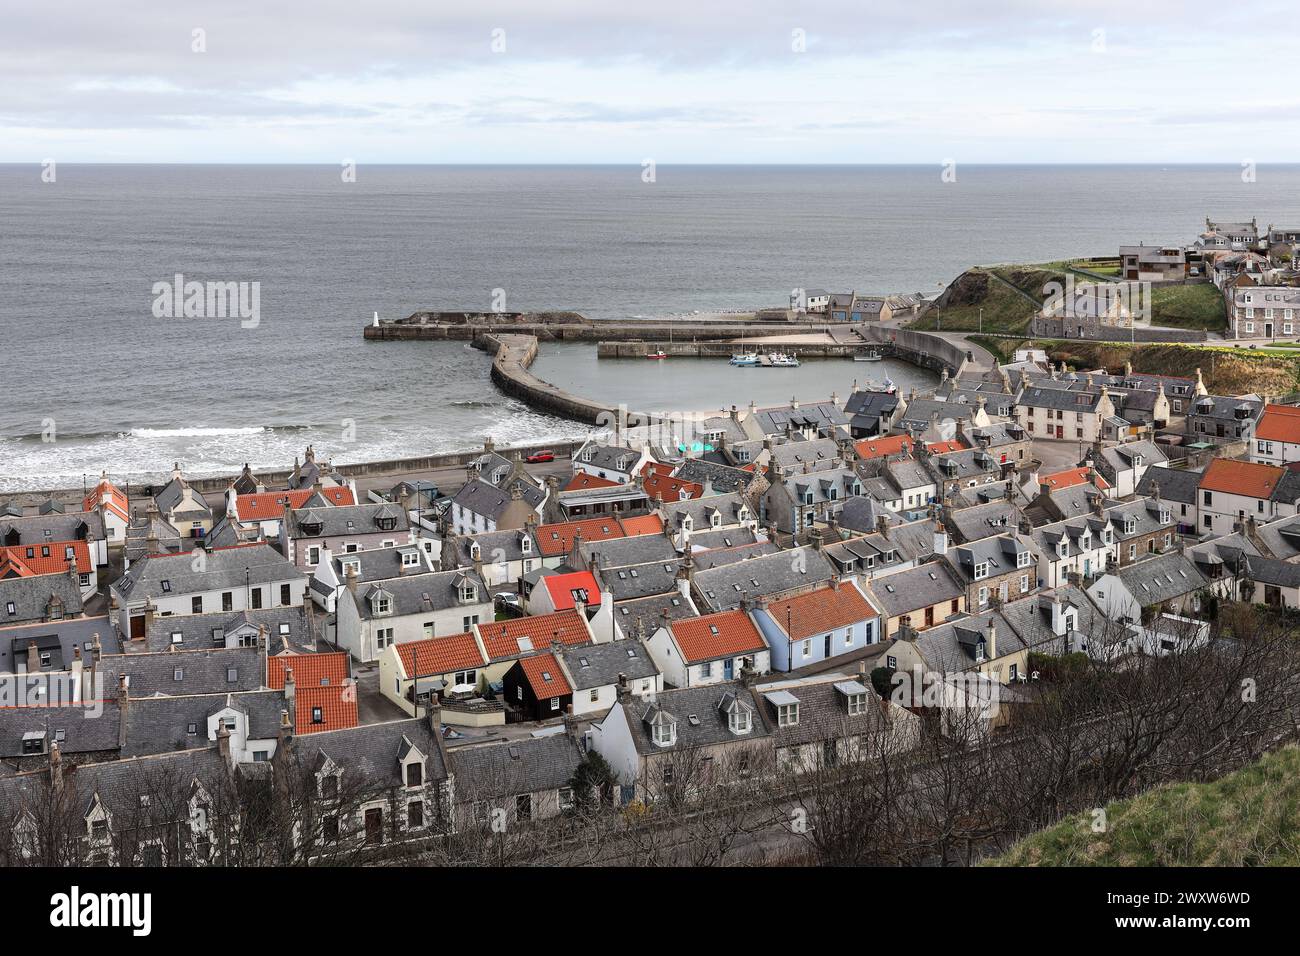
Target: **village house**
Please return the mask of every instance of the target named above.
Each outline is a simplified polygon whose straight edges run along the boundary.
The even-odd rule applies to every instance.
[[[540,521],[549,496],[523,469],[521,462],[516,458],[515,466],[499,485],[474,477],[467,481],[452,499],[449,511],[452,532],[458,535],[470,535],[501,530],[523,529],[530,521]]]
[[[121,653],[120,641],[107,616],[67,618],[34,624],[0,626],[0,675],[50,673],[84,674],[90,679],[95,672],[98,660],[104,655]],[[86,681],[87,690],[94,690],[94,680]]]
[[[1115,538],[1109,519],[1095,511],[1090,514],[1051,523],[1034,528],[1029,533],[1038,555],[1039,586],[1052,588],[1087,579],[1106,570]]]
[[[1037,587],[1037,556],[1031,539],[1014,530],[953,546],[948,543],[946,533],[940,523],[935,532],[936,543],[935,552],[946,560],[957,579],[965,588],[966,606],[974,612],[985,610],[994,599],[1004,603],[1026,596]]]
[[[40,514],[27,515],[15,504],[11,502],[0,509],[0,546],[6,547],[47,544],[53,541],[85,541],[90,551],[91,559],[98,568],[108,564],[108,539],[101,510],[78,512],[47,511]]]
[[[827,674],[766,682],[753,689],[760,704],[759,713],[771,733],[777,771],[783,773],[804,773],[867,760],[886,754],[902,754],[914,748],[921,740],[921,720],[916,715],[881,698],[865,682],[865,675]]]
[[[1016,399],[1016,421],[1024,427],[1031,437],[1074,441],[1090,444],[1102,439],[1102,421],[1116,415],[1116,407],[1105,384],[1098,391],[1074,390],[1033,385],[1024,388]]]
[[[589,746],[605,759],[620,781],[622,804],[637,800],[650,803],[674,793],[688,793],[704,787],[743,783],[747,779],[769,773],[774,761],[770,730],[758,713],[758,702],[751,688],[739,681],[663,691],[650,701],[622,695],[609,713],[589,730]]]
[[[765,675],[771,668],[770,650],[748,609],[744,608],[677,620],[666,620],[645,642],[645,647],[667,686],[679,688],[704,686],[733,680],[746,671]]]
[[[1126,566],[1158,551],[1163,552],[1171,548],[1174,542],[1175,521],[1169,506],[1158,495],[1151,498],[1138,498],[1132,501],[1118,502],[1105,509],[1104,516],[1110,521],[1113,543],[1111,554],[1113,562],[1120,566]]]
[[[562,716],[571,710],[574,692],[557,658],[557,654],[563,646],[557,642],[552,651],[521,657],[510,666],[502,677],[504,699],[522,720],[540,721]]]
[[[620,690],[625,690],[638,697],[651,697],[664,689],[663,677],[646,647],[638,640],[622,640],[607,644],[597,644],[584,647],[565,647],[557,653],[573,692],[573,715],[578,716],[608,711],[616,701]]]
[[[617,445],[604,444],[594,439],[589,439],[572,455],[572,466],[575,474],[580,472],[618,484],[627,484],[632,482],[652,460],[648,448],[637,450]]]
[[[153,495],[153,501],[160,514],[185,537],[202,538],[212,529],[213,511],[202,493],[192,488],[183,476],[178,462],[174,467],[170,481]]]
[[[945,562],[931,561],[911,569],[888,574],[869,581],[865,587],[866,595],[871,604],[881,610],[880,640],[898,637],[901,629],[921,630],[932,627],[967,610],[965,587],[957,580]]]
[[[308,579],[300,570],[264,542],[182,554],[148,555],[134,562],[124,575],[109,587],[116,606],[116,624],[121,634],[134,640],[143,638],[155,617],[253,610],[272,607],[301,607],[308,598]]]
[[[1143,478],[1152,467],[1166,467],[1169,459],[1153,441],[1135,441],[1092,449],[1085,463],[1096,469],[1110,486],[1115,497],[1123,498],[1134,494]]]
[[[1149,471],[1138,484],[1136,495],[1146,498],[1159,497],[1169,508],[1176,523],[1178,534],[1195,534],[1197,523],[1197,503],[1201,475],[1199,471],[1168,468],[1157,468]]]
[[[124,545],[127,527],[131,520],[130,508],[127,495],[109,480],[105,472],[95,487],[84,498],[82,504],[82,512],[97,512],[102,520],[106,541],[111,545]]]
[[[1257,284],[1247,277],[1226,289],[1229,299],[1229,335],[1233,338],[1259,338],[1274,339],[1280,336],[1292,337],[1300,326],[1300,288],[1292,286],[1276,286]]]
[[[1208,583],[1188,558],[1177,551],[1149,557],[1100,576],[1086,587],[1089,596],[1108,620],[1132,623],[1145,623],[1158,613],[1167,612],[1184,616],[1199,615],[1201,608],[1201,595]]]
[[[812,590],[836,577],[834,568],[822,551],[814,547],[798,547],[693,572],[688,569],[690,593],[696,606],[706,613],[737,608],[744,599],[754,600],[763,596],[775,600]]]
[[[571,782],[585,756],[581,743],[566,728],[566,732],[537,737],[449,748],[450,763],[455,783],[455,826],[460,831],[503,826],[512,828],[555,817],[573,808],[576,802]]]
[[[863,489],[861,478],[853,467],[844,465],[823,470],[797,473],[786,478],[771,464],[767,473],[769,484],[759,502],[759,520],[765,526],[795,537],[803,535],[818,522],[824,522],[838,514],[847,499],[860,495]]]
[[[415,537],[406,510],[392,504],[379,503],[347,506],[310,507],[296,510],[285,504],[279,538],[280,551],[296,566],[305,570],[315,569],[321,562],[323,553],[342,554],[378,548],[391,548],[415,543]]]
[[[316,651],[316,637],[308,605],[269,607],[257,610],[212,611],[201,614],[157,616],[146,627],[143,650],[150,652],[204,648],[264,647],[268,655],[312,653]]]
[[[901,403],[900,396],[895,392],[860,390],[855,388],[846,401],[844,413],[849,420],[850,432],[853,438],[858,439],[887,434],[893,427],[895,415]]]
[[[336,556],[327,549],[323,550],[310,580],[310,594],[313,604],[328,614],[336,613],[339,593],[348,585],[349,575],[354,574],[358,585],[363,586],[389,579],[434,573],[438,568],[433,566],[425,552],[413,544],[390,548],[376,548],[351,552]]]
[[[516,585],[523,576],[542,566],[543,557],[538,545],[536,517],[530,516],[522,528],[481,533],[470,536],[444,535],[441,552],[441,567],[472,567],[485,581],[490,589]]]
[[[1253,395],[1237,397],[1204,395],[1195,399],[1189,407],[1185,425],[1188,438],[1194,442],[1212,441],[1219,443],[1238,441],[1246,442],[1248,451],[1255,432],[1256,424],[1264,410],[1264,402]]]
[[[599,638],[586,617],[575,610],[568,610],[542,615],[482,623],[473,628],[489,660],[479,675],[480,685],[500,682],[516,661],[539,652],[551,650],[557,642],[566,647],[592,646]]]
[[[87,542],[83,540],[68,541],[0,547],[0,579],[6,579],[63,573],[75,576],[79,584],[83,600],[88,600],[96,593],[98,586],[97,572]]]
[[[1137,246],[1119,246],[1120,276],[1125,280],[1157,283],[1162,282],[1180,282],[1187,278],[1189,270],[1186,251],[1181,245],[1175,244],[1146,246],[1141,243]]]
[[[852,582],[841,583],[833,580],[826,586],[785,600],[771,601],[759,598],[752,616],[770,650],[771,665],[774,670],[785,672],[857,652],[877,642],[878,613]]]
[[[493,620],[493,603],[485,582],[471,569],[453,569],[444,571],[376,580],[361,586],[356,572],[348,573],[345,587],[338,593],[334,644],[362,662],[374,661],[390,645],[468,631],[476,624]]]
[[[1257,463],[1282,466],[1292,462],[1300,461],[1300,408],[1288,405],[1268,404],[1263,410],[1254,431],[1254,443],[1250,450],[1250,461]]]
[[[348,506],[356,504],[353,491],[349,486],[315,487],[297,490],[255,492],[247,494],[237,494],[233,481],[226,491],[226,518],[243,526],[255,526],[260,539],[279,539],[281,525],[286,509],[294,510],[312,507]]]
[[[503,725],[505,720],[504,708],[459,706],[460,699],[474,699],[488,686],[483,674],[489,659],[476,632],[472,629],[465,632],[411,641],[387,646],[378,658],[380,693],[411,716],[418,716],[428,708],[433,694],[441,703],[444,723],[474,726]]]
[[[347,653],[334,652],[314,654],[292,654],[265,658],[266,686],[274,690],[283,690],[296,735],[311,734],[356,727],[359,722],[356,683],[352,676],[351,659]]]
[[[1226,535],[1243,526],[1248,518],[1260,523],[1295,514],[1300,497],[1300,472],[1275,466],[1221,458],[1216,458],[1210,462],[1199,480],[1198,530],[1216,535]]]

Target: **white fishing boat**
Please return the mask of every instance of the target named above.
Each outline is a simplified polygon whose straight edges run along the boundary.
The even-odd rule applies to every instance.
[[[760,363],[757,354],[752,352],[745,352],[731,355],[729,364],[741,367],[749,367],[756,366]]]
[[[854,361],[861,362],[875,362],[883,360],[883,356],[877,352],[872,351],[870,352],[861,352],[854,355]]]
[[[800,363],[796,357],[782,352],[769,354],[770,363],[770,367],[799,367]]]

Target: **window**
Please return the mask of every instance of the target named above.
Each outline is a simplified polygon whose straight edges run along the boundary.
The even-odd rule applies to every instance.
[[[418,762],[411,762],[406,767],[406,787],[416,787],[422,785],[422,776],[423,766]]]
[[[550,700],[550,709],[554,711],[559,711],[560,701],[559,697],[551,697]]]
[[[805,658],[811,656],[812,650],[812,640],[804,640],[802,647],[802,653]]]
[[[381,628],[376,631],[376,639],[377,647],[380,651],[393,643],[393,628]]]
[[[860,715],[867,713],[867,698],[865,694],[853,694],[848,699],[848,713],[851,715]]]
[[[516,818],[520,821],[526,821],[531,820],[532,812],[532,799],[531,794],[521,794],[516,797]]]
[[[573,789],[570,787],[559,788],[558,797],[559,806],[562,811],[572,809],[575,803],[574,800]]]
[[[183,643],[183,633],[178,631],[171,633],[170,638],[172,644],[175,645]]]
[[[1021,593],[1026,593],[1029,589],[1029,575],[1021,575],[1020,580],[1020,589]]]
[[[313,724],[319,724],[324,723],[323,710],[320,706],[314,706],[311,711],[311,719]]]
[[[203,599],[201,595],[192,598],[192,613],[197,614],[203,613]]]
[[[322,825],[322,837],[325,842],[337,842],[339,838],[339,825],[337,816],[333,815],[328,815],[323,818]]]
[[[424,826],[423,801],[413,801],[408,804],[408,827],[412,829],[418,829]]]
[[[222,611],[229,611],[233,610],[233,592],[222,592]]]
[[[286,606],[291,604],[291,585],[286,583],[281,585],[280,590],[280,604]]]
[[[712,661],[703,663],[699,666],[700,676],[702,679],[712,677],[713,663]]]
[[[989,564],[986,562],[982,562],[975,565],[974,572],[974,579],[979,580],[987,577],[989,573]]]
[[[261,587],[252,588],[251,596],[253,609],[261,609],[263,606],[263,596]]]
[[[236,683],[238,680],[238,668],[234,667],[227,667],[226,676],[227,683]]]
[[[783,704],[778,706],[778,725],[782,727],[795,726],[799,723],[798,703],[792,703],[788,704]]]
[[[590,699],[589,697],[591,703],[597,703],[599,700],[599,688],[590,690]]]

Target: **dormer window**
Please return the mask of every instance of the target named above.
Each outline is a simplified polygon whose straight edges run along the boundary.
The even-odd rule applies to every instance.
[[[847,710],[849,715],[861,715],[867,713],[867,695],[864,693],[850,695],[847,700]]]
[[[410,567],[418,565],[419,561],[419,556],[417,552],[406,552],[402,554],[402,567]]]
[[[406,765],[406,786],[409,788],[422,786],[423,781],[423,766],[419,761],[414,761]]]
[[[1028,550],[1022,550],[1017,553],[1017,567],[1022,568],[1027,567],[1031,563],[1032,555]]]
[[[982,562],[975,565],[974,570],[974,580],[980,580],[988,577],[989,573],[989,566],[988,562]]]
[[[376,523],[379,529],[385,531],[390,531],[395,529],[396,525],[396,519],[391,517],[381,517],[376,520]]]
[[[374,612],[377,614],[386,614],[390,613],[391,603],[388,597],[384,596],[380,596],[375,599],[374,606]]]
[[[1162,525],[1171,523],[1171,513],[1166,510],[1161,510],[1159,514],[1159,520]]]
[[[1124,532],[1126,535],[1135,533],[1136,528],[1136,519],[1130,515],[1124,518]]]
[[[531,538],[525,535],[520,538],[520,552],[526,554],[531,553]]]
[[[796,726],[799,722],[799,705],[797,701],[792,703],[786,703],[778,705],[778,726],[785,727]]]
[[[737,707],[728,717],[729,730],[734,734],[744,734],[750,731],[752,724],[752,719],[750,713],[746,710]]]
[[[467,584],[461,588],[461,598],[463,602],[471,603],[477,600],[477,590],[474,584]]]
[[[653,742],[658,746],[664,747],[673,745],[676,741],[676,725],[675,721],[665,719],[655,724],[653,728]]]
[[[985,641],[981,640],[975,644],[975,658],[976,662],[983,662],[986,658],[986,646]]]

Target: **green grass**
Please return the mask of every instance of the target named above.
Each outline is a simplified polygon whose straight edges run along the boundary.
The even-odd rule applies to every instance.
[[[1226,316],[1222,294],[1211,282],[1191,285],[1155,287],[1152,291],[1152,325],[1218,331],[1226,328]]]
[[[1031,304],[1012,290],[990,279],[985,296],[977,303],[946,306],[931,310],[907,327],[921,330],[976,331],[981,330],[981,308],[982,312],[982,329],[988,332],[1023,333],[1028,330],[1030,320],[1035,310]],[[970,270],[976,274],[983,270]]]
[[[1300,866],[1300,750],[1290,747],[1269,754],[1251,766],[1209,783],[1168,785],[1105,807],[1105,829],[1094,832],[1094,813],[1078,814],[1021,841],[989,865],[1014,866]]]

